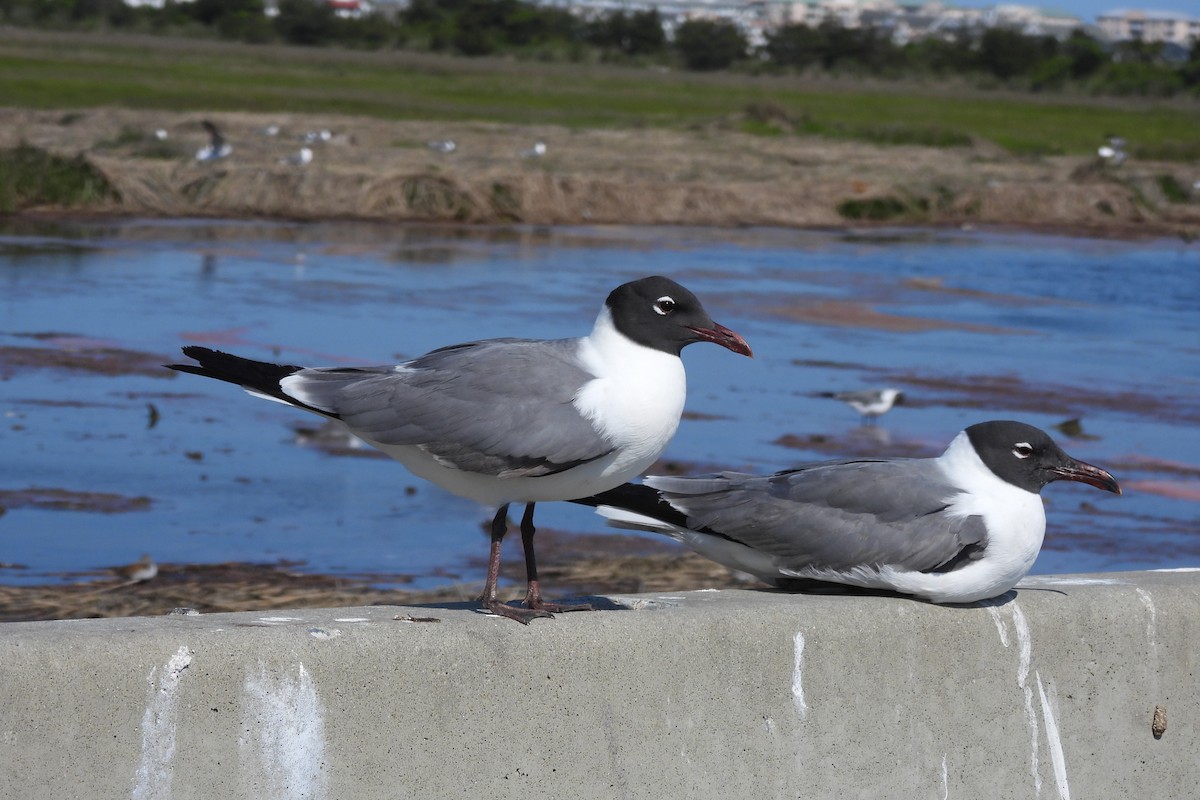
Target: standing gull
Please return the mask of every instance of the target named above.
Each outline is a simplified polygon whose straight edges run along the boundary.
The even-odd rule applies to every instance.
[[[196,154],[196,160],[204,162],[217,160],[228,156],[232,151],[232,146],[227,143],[215,124],[205,119],[201,124],[209,135],[210,139],[209,144],[199,150]]]
[[[520,156],[524,158],[539,158],[544,157],[547,151],[547,145],[541,140],[535,142],[531,148],[525,149],[520,151]]]
[[[701,477],[647,477],[644,486],[628,484],[579,502],[593,506],[615,526],[665,533],[711,559],[782,588],[818,582],[897,591],[939,603],[968,603],[1004,594],[1029,572],[1040,550],[1045,532],[1045,514],[1040,492],[1048,483],[1061,479],[1082,482],[1120,495],[1120,486],[1110,473],[1067,456],[1042,430],[1014,421],[994,421],[975,424],[960,433],[940,457],[923,459],[859,459],[809,464],[763,477],[733,472]]]
[[[279,159],[279,163],[288,164],[294,166],[305,166],[313,161],[313,152],[311,148],[307,147],[301,147],[299,151],[291,155]]]
[[[1127,157],[1126,147],[1127,143],[1123,137],[1115,136],[1110,136],[1108,139],[1109,144],[1098,148],[1098,154],[1100,158],[1113,166],[1120,166],[1126,161]]]
[[[893,388],[884,388],[858,391],[830,392],[823,392],[818,396],[833,398],[846,403],[859,413],[864,425],[874,424],[878,417],[889,411],[895,405],[902,405],[904,401],[903,391]]]
[[[655,275],[618,286],[608,296],[588,336],[560,340],[493,339],[448,346],[399,365],[312,369],[254,361],[196,346],[182,349],[200,365],[169,365],[174,369],[241,385],[248,392],[330,418],[422,477],[453,493],[498,508],[492,521],[489,567],[481,602],[486,610],[521,622],[587,606],[566,607],[546,602],[541,597],[533,545],[535,502],[585,497],[615,487],[640,474],[658,458],[676,432],[684,404],[687,383],[680,353],[690,343],[708,341],[749,357],[752,350],[738,334],[714,322],[691,291],[669,279]],[[526,503],[521,525],[527,575],[525,609],[497,600],[501,542],[507,530],[507,510],[512,502]]]

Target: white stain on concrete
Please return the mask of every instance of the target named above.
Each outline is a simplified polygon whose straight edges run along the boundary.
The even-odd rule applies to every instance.
[[[335,618],[334,622],[345,623],[365,623],[370,621],[370,618],[351,617],[349,618]]]
[[[1152,597],[1149,592],[1141,588],[1136,588],[1136,592],[1141,602],[1146,609],[1148,614],[1146,626],[1146,635],[1152,660],[1157,664],[1158,653],[1158,649],[1156,637],[1156,608]]]
[[[1012,617],[1018,645],[1018,686],[1025,688],[1032,659],[1032,637],[1026,618],[1016,602],[1012,603]]]
[[[1010,641],[1008,635],[1007,624],[1001,615],[1000,609],[995,606],[986,606],[987,610],[992,619],[995,626],[1002,645],[1007,649],[1010,645]]]
[[[679,603],[673,602],[664,602],[662,597],[655,599],[644,597],[634,597],[615,595],[608,595],[609,600],[631,610],[653,610],[678,607]]]
[[[942,791],[942,800],[948,800],[949,795],[948,778],[948,754],[943,754],[941,769]]]
[[[161,667],[153,667],[148,676],[150,687],[150,697],[143,714],[141,726],[141,751],[131,794],[132,800],[167,800],[172,796],[173,764],[176,744],[175,738],[178,721],[178,698],[181,676],[191,663],[193,651],[182,645],[177,652]]]
[[[805,644],[805,639],[802,632],[796,632],[794,639],[794,661],[791,691],[793,700],[793,704],[797,714],[802,720],[806,718],[808,711],[808,707],[805,700],[802,680],[803,672],[803,655]]]
[[[1060,800],[1069,800],[1070,795],[1065,758],[1057,721],[1057,695],[1051,680],[1042,681],[1039,673],[1035,672],[1040,698],[1042,714],[1050,757],[1053,768],[1055,784]]]
[[[1018,651],[1017,684],[1023,695],[1023,709],[1030,736],[1030,770],[1034,785],[1034,797],[1041,797],[1043,781],[1040,772],[1040,734],[1044,729],[1050,761],[1054,775],[1054,784],[1060,800],[1069,800],[1069,785],[1065,758],[1057,720],[1057,695],[1051,679],[1041,679],[1040,671],[1034,670],[1034,681],[1029,681],[1032,662],[1032,635],[1027,619],[1015,600],[1009,606]],[[1007,649],[1010,645],[1006,624],[998,609],[989,608],[1003,646]],[[1039,708],[1034,705],[1034,685],[1036,685],[1040,702],[1041,721],[1038,715]]]
[[[336,628],[323,628],[314,627],[306,629],[306,632],[315,638],[321,640],[327,640],[336,638],[341,635],[341,631]]]
[[[283,624],[302,621],[302,618],[279,616],[271,616],[269,617],[263,617],[259,618],[259,622],[270,624]]]
[[[244,684],[243,733],[238,742],[246,796],[261,800],[322,800],[329,795],[325,759],[325,730],[322,705],[311,677],[302,664],[282,672],[273,672],[260,662],[257,670],[246,677]]]
[[[1042,782],[1039,767],[1039,722],[1033,703],[1033,691],[1027,680],[1032,659],[1032,637],[1026,618],[1014,600],[1011,604],[1012,619],[1018,646],[1018,661],[1017,682],[1024,695],[1024,712],[1030,735],[1031,759],[1031,773],[1034,782],[1035,796],[1041,796]]]

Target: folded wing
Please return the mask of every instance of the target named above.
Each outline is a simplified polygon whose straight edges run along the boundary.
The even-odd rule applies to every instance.
[[[986,542],[986,530],[980,518],[953,513],[952,502],[958,491],[947,483],[932,460],[828,461],[762,477],[729,472],[702,478],[651,477],[646,480],[670,506],[686,515],[687,528],[724,537],[767,555],[785,572],[812,568],[837,572],[868,566],[890,566],[917,571],[946,571],[965,559],[978,558]]]
[[[500,339],[468,343],[440,349],[398,366],[301,370],[281,380],[281,390],[301,403],[337,417],[356,434],[380,446],[418,446],[447,466],[488,475],[531,476],[551,474],[603,456],[614,448],[572,404],[579,389],[594,378],[574,361],[575,340],[540,341]]]

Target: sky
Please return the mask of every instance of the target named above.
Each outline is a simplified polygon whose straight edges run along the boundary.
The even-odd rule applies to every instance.
[[[1116,9],[1132,9],[1176,12],[1200,18],[1200,0],[1132,0],[1126,3],[1119,0],[946,0],[946,5],[966,7],[986,7],[1010,2],[1019,5],[1029,5],[1044,8],[1064,11],[1079,17],[1086,22],[1094,23],[1098,15]]]

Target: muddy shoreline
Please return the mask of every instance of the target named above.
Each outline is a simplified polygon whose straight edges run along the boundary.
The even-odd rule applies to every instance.
[[[1130,161],[1116,168],[1092,157],[1015,157],[986,142],[955,148],[883,146],[794,135],[758,136],[737,132],[738,120],[719,120],[695,130],[574,130],[549,126],[403,121],[319,115],[224,113],[207,115],[102,108],[73,113],[0,108],[0,148],[26,143],[65,157],[84,156],[114,187],[118,198],[85,208],[31,208],[21,214],[41,218],[62,214],[134,217],[258,218],[478,224],[756,226],[827,228],[880,225],[981,226],[1097,237],[1179,236],[1189,240],[1200,235],[1200,197],[1169,198],[1161,188],[1164,179],[1190,189],[1199,176],[1189,164]],[[206,164],[194,156],[208,141],[200,121],[214,120],[233,149],[228,157]],[[304,145],[312,151],[312,162],[302,166],[287,162]],[[453,152],[437,152],[429,143],[454,141]],[[542,156],[527,153],[539,141],[547,146]]]
[[[302,564],[229,562],[212,564],[159,564],[154,578],[132,582],[117,568],[86,576],[63,576],[73,582],[29,586],[0,584],[0,622],[164,615],[182,607],[205,613],[374,605],[415,606],[475,605],[486,565],[473,563],[471,573],[448,585],[429,589],[380,588],[379,584],[401,582],[404,576],[346,576],[304,572]],[[589,536],[540,531],[538,535],[549,534],[539,548],[541,579],[555,599],[589,597],[615,593],[667,592],[711,588],[763,588],[763,584],[696,555],[668,545],[653,547],[649,553],[636,541],[625,554],[621,552],[624,537],[617,536],[601,547]],[[501,571],[513,587],[502,591],[501,595],[518,602],[524,593],[523,564],[519,552],[513,551]],[[581,548],[592,548],[588,555],[580,555]]]

